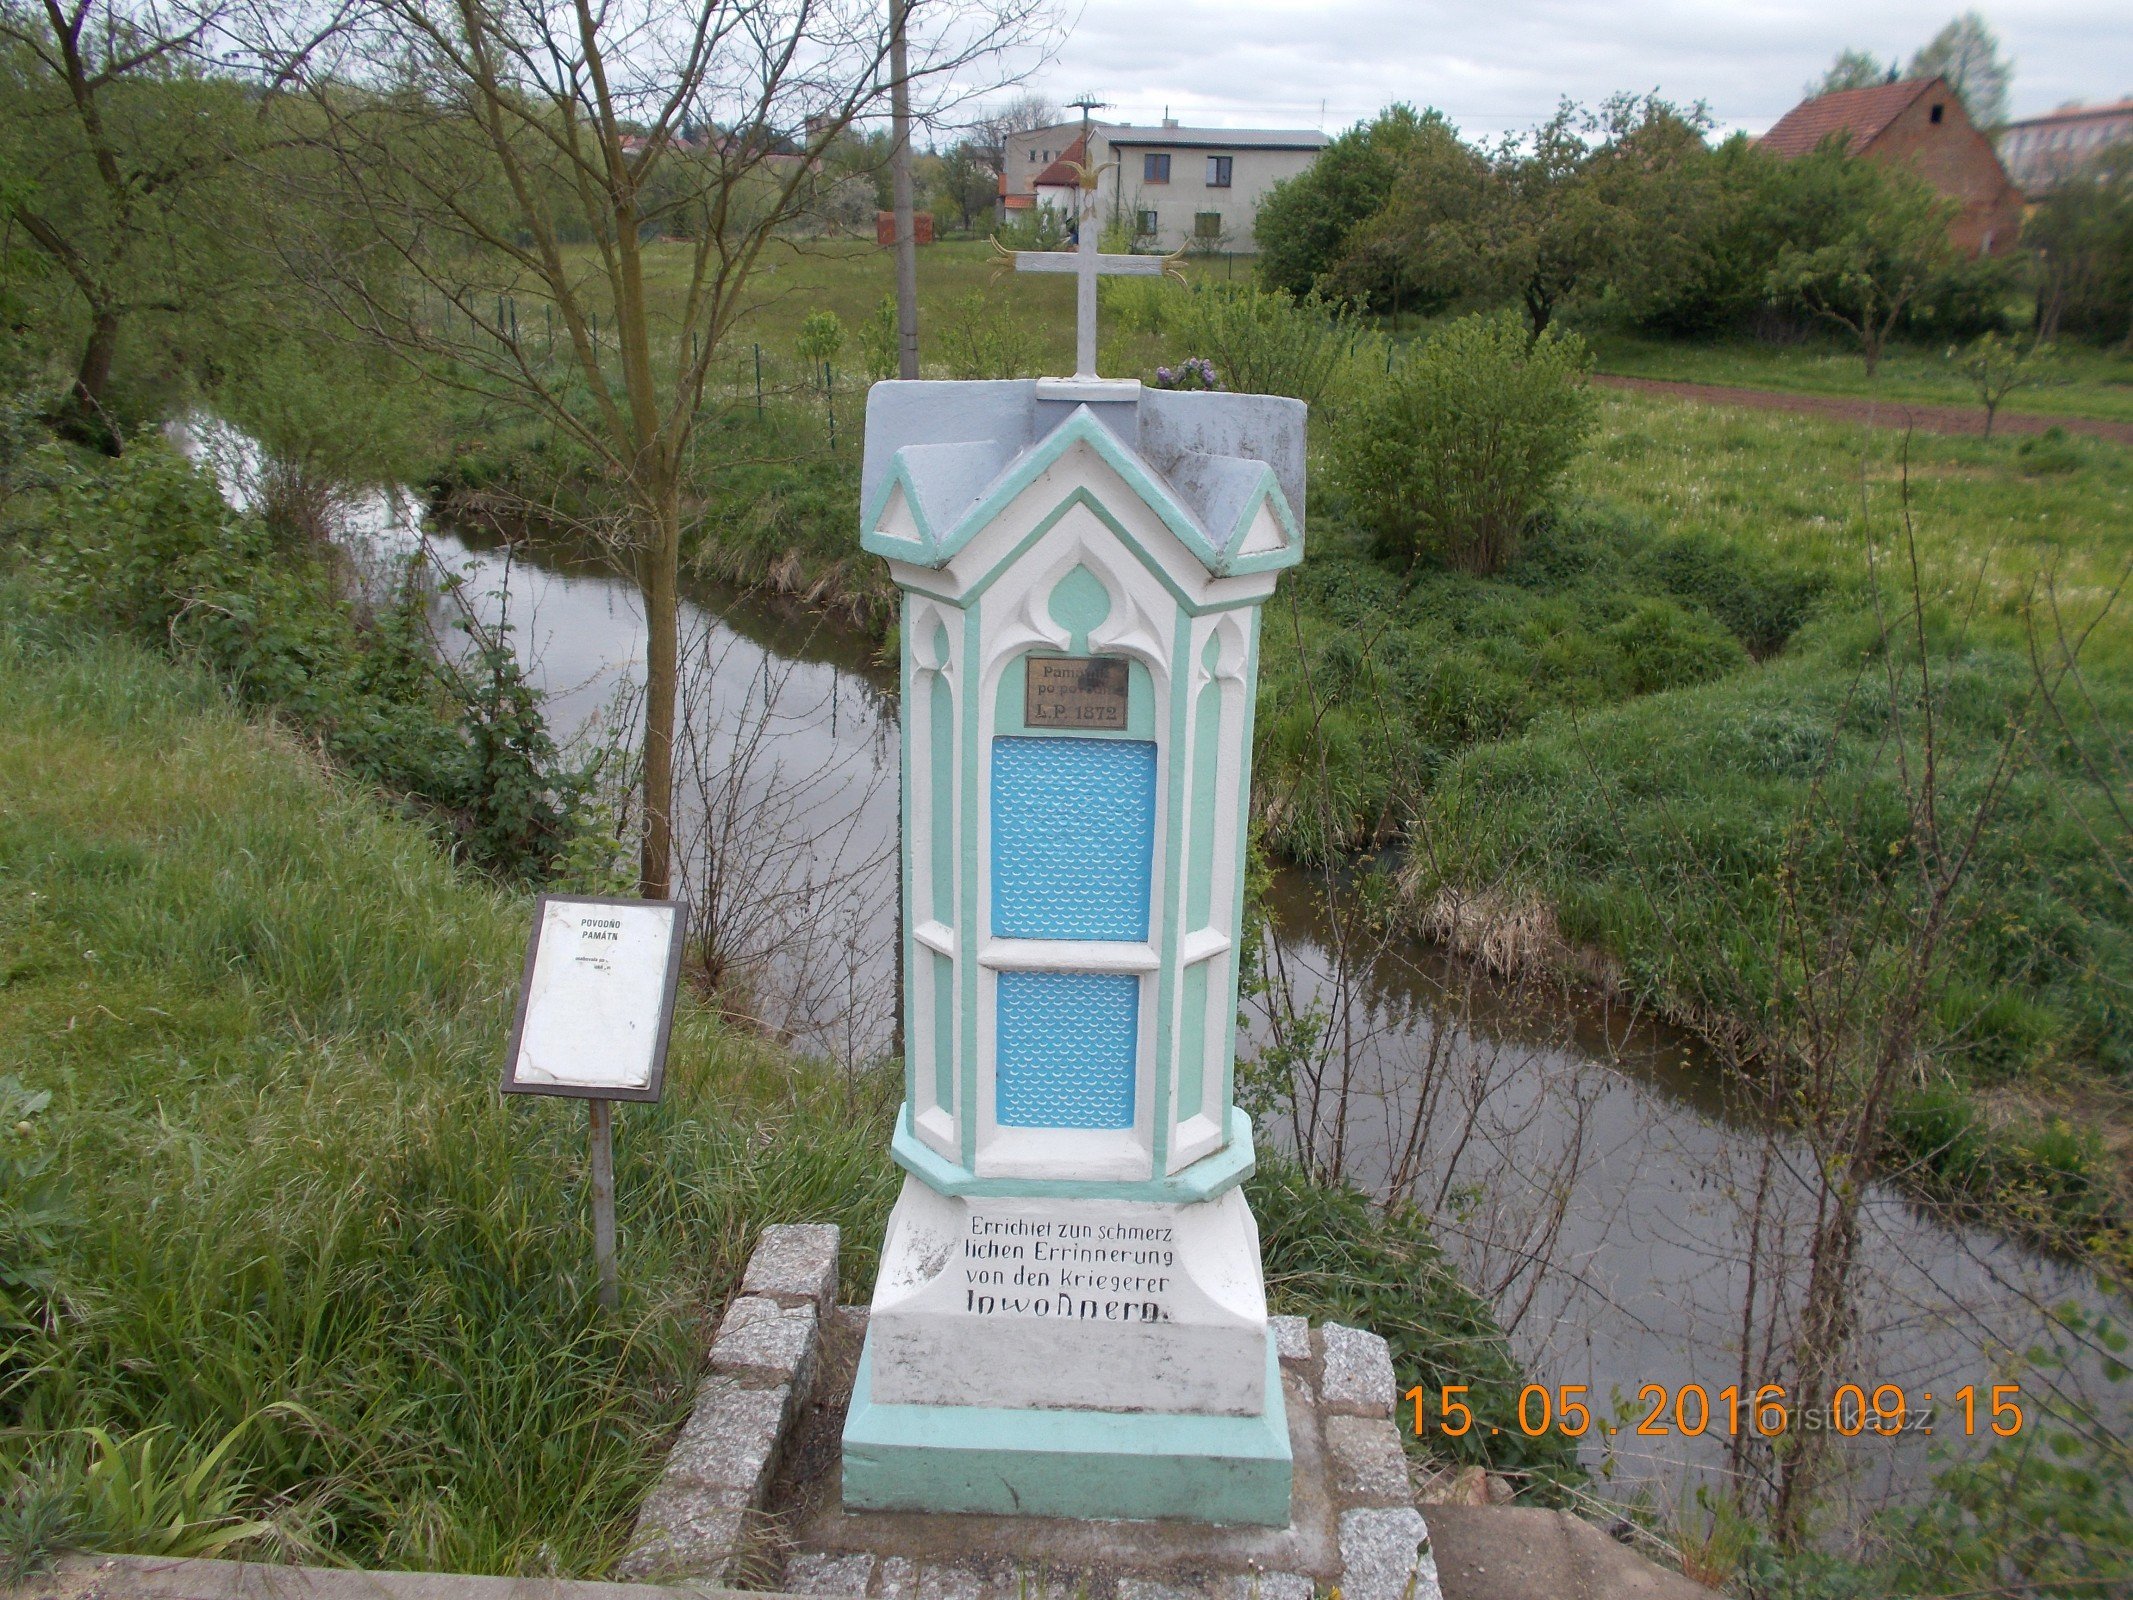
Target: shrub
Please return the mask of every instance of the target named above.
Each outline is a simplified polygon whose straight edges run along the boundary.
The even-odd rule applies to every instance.
[[[891,294],[883,297],[872,314],[858,325],[857,338],[862,366],[869,381],[883,381],[897,376],[900,364],[900,327],[896,297]]]
[[[540,699],[503,639],[484,639],[460,662],[434,656],[427,634],[422,587],[410,581],[393,601],[361,619],[342,591],[332,551],[276,535],[260,518],[231,511],[211,476],[154,441],[142,440],[116,460],[81,466],[51,447],[39,453],[39,492],[20,521],[27,567],[46,606],[203,659],[247,702],[286,717],[316,737],[343,771],[404,796],[446,829],[465,858],[502,876],[538,881],[552,869],[583,829],[591,774],[565,770],[542,716]]]
[[[933,338],[952,379],[964,380],[1020,378],[1034,374],[1040,361],[1038,338],[1028,320],[989,305],[981,293],[973,293],[956,302]]]
[[[1298,300],[1248,285],[1197,286],[1171,321],[1168,343],[1178,353],[1210,359],[1228,389],[1238,392],[1286,395],[1315,404],[1355,387],[1363,369],[1382,370],[1384,343],[1352,310],[1309,294]]]
[[[1453,567],[1484,573],[1495,571],[1513,554],[1523,533],[1556,503],[1565,474],[1592,430],[1595,406],[1583,380],[1590,360],[1582,339],[1550,329],[1530,342],[1517,315],[1507,312],[1461,319],[1431,338],[1416,355],[1359,398],[1334,433],[1332,466],[1358,517],[1388,552],[1411,556],[1429,549]]]

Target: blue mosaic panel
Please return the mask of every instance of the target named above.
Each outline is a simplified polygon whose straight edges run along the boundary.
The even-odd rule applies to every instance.
[[[1148,938],[1154,825],[1156,756],[1153,742],[1065,737],[1000,737],[993,740],[991,786],[992,933],[995,937],[1137,942]]]
[[[998,975],[996,1121],[1003,1126],[1038,1128],[1124,1129],[1133,1126],[1140,980],[1135,976],[1041,971],[1003,971]]]

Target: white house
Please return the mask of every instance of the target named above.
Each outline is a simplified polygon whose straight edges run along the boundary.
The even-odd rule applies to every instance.
[[[1256,252],[1255,227],[1260,204],[1276,183],[1305,171],[1330,140],[1317,130],[1183,128],[1174,118],[1153,127],[1098,123],[1091,127],[1094,159],[1099,168],[1099,212],[1107,226],[1129,229],[1138,249],[1168,252],[1186,248],[1245,253]],[[1003,212],[1010,215],[1037,203],[1063,209],[1074,178],[1067,163],[1084,160],[1076,124],[1016,135],[1009,141],[1003,185]]]

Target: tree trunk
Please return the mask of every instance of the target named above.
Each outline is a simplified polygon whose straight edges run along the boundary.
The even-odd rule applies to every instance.
[[[112,424],[102,402],[114,362],[121,318],[115,309],[96,309],[65,410],[57,420],[64,435],[115,457],[121,453],[122,443],[118,430]]]
[[[891,46],[892,149],[891,164],[896,289],[899,337],[898,378],[912,381],[920,377],[913,184],[911,165],[909,96],[905,18],[909,0],[890,0],[893,7]]]
[[[652,536],[639,560],[639,582],[648,627],[642,783],[644,814],[640,864],[639,894],[646,899],[669,899],[673,891],[673,798],[674,734],[678,695],[678,562],[680,537],[678,482],[665,483],[653,517]]]
[[[1546,329],[1552,317],[1552,301],[1537,285],[1529,284],[1525,290],[1523,296],[1531,328],[1531,335],[1536,341]]]

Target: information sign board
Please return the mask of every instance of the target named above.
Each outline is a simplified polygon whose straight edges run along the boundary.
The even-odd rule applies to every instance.
[[[660,1095],[684,944],[686,912],[681,902],[551,895],[539,899],[503,1080],[503,1092],[656,1102]]]

